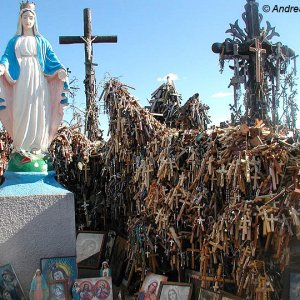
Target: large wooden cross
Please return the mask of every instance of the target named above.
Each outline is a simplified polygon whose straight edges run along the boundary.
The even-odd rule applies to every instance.
[[[89,139],[93,141],[96,140],[99,132],[98,123],[98,112],[96,104],[96,91],[95,74],[93,60],[93,43],[117,43],[117,36],[92,36],[92,29],[91,10],[88,8],[84,8],[84,36],[59,36],[59,44],[66,44],[85,43],[85,80],[86,108],[86,112],[85,131],[87,134]]]

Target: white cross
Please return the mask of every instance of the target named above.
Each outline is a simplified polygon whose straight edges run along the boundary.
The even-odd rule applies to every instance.
[[[221,174],[221,178],[220,187],[224,187],[224,176],[227,172],[226,168],[225,170],[225,166],[226,165],[222,164],[221,168],[219,168],[216,172],[220,174]]]

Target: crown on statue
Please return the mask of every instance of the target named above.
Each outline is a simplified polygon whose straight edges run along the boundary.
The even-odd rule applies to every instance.
[[[22,1],[22,3],[20,3],[20,10],[25,9],[29,9],[33,11],[35,10],[35,3],[31,2],[30,2],[27,0],[27,2]]]

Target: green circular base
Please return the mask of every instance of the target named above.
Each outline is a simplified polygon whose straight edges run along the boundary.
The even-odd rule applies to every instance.
[[[9,163],[8,164],[7,171],[18,172],[43,172],[48,171],[53,169],[51,162],[51,158],[50,156],[46,156],[43,154],[36,154],[28,153],[22,154],[18,152],[14,152],[10,157]]]

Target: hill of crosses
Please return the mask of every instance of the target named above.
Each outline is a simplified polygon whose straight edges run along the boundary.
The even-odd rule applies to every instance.
[[[300,236],[300,189],[299,185],[300,151],[297,133],[294,124],[297,109],[293,101],[286,104],[292,113],[279,124],[277,113],[268,118],[268,101],[272,101],[272,92],[279,96],[279,91],[292,86],[290,100],[295,96],[292,74],[287,68],[288,62],[295,58],[283,47],[281,51],[282,66],[277,65],[279,59],[274,51],[280,47],[266,39],[274,29],[269,26],[252,39],[243,37],[236,22],[231,28],[231,35],[241,34],[240,40],[234,39],[231,47],[227,39],[220,49],[220,60],[234,59],[235,76],[241,76],[238,81],[232,80],[235,92],[231,121],[210,127],[209,107],[200,101],[199,94],[192,95],[182,107],[181,96],[170,79],[151,94],[150,107],[144,108],[131,93],[127,85],[113,78],[104,82],[102,93],[98,100],[104,101],[104,108],[109,117],[109,138],[106,142],[101,136],[91,141],[82,133],[84,125],[80,121],[70,125],[63,124],[59,129],[50,147],[57,180],[75,195],[77,230],[103,231],[124,241],[124,254],[117,253],[123,259],[119,271],[116,265],[114,250],[110,259],[113,283],[119,287],[125,277],[128,294],[133,295],[138,292],[148,272],[164,275],[172,282],[193,282],[193,299],[197,299],[199,292],[209,290],[217,294],[225,292],[247,299],[281,299],[285,292],[289,267],[298,262],[297,247]],[[12,140],[3,129],[0,133],[0,174],[2,179],[12,148]],[[260,60],[255,60],[257,53],[244,51],[247,43],[251,47],[265,47],[267,52]],[[238,95],[244,89],[245,104],[243,113],[238,102]],[[278,90],[270,91],[267,82],[279,80]],[[244,74],[240,72],[243,64],[250,66]],[[236,43],[243,53],[234,52]],[[262,111],[261,115],[252,114],[255,110]],[[270,66],[282,68],[279,73]],[[246,1],[251,6],[256,1]],[[254,90],[254,97],[248,94]]]
[[[61,127],[50,148],[54,161],[58,181],[75,194],[78,230],[112,230],[127,240],[128,256],[135,264],[135,276],[142,279],[146,270],[168,275],[174,280],[186,281],[184,269],[196,270],[202,288],[216,287],[241,295],[257,295],[262,291],[268,294],[281,293],[281,273],[292,258],[289,247],[292,240],[299,238],[299,205],[300,191],[298,187],[299,159],[299,145],[285,135],[274,132],[260,121],[254,126],[240,125],[208,130],[170,128],[155,119],[148,110],[143,109],[121,82],[112,79],[105,84],[103,97],[110,120],[110,139],[91,142],[78,130],[78,125]],[[1,131],[1,158],[4,167],[10,153],[11,141],[5,131]],[[88,209],[83,210],[82,203],[89,203]],[[115,278],[116,283],[121,279]]]

